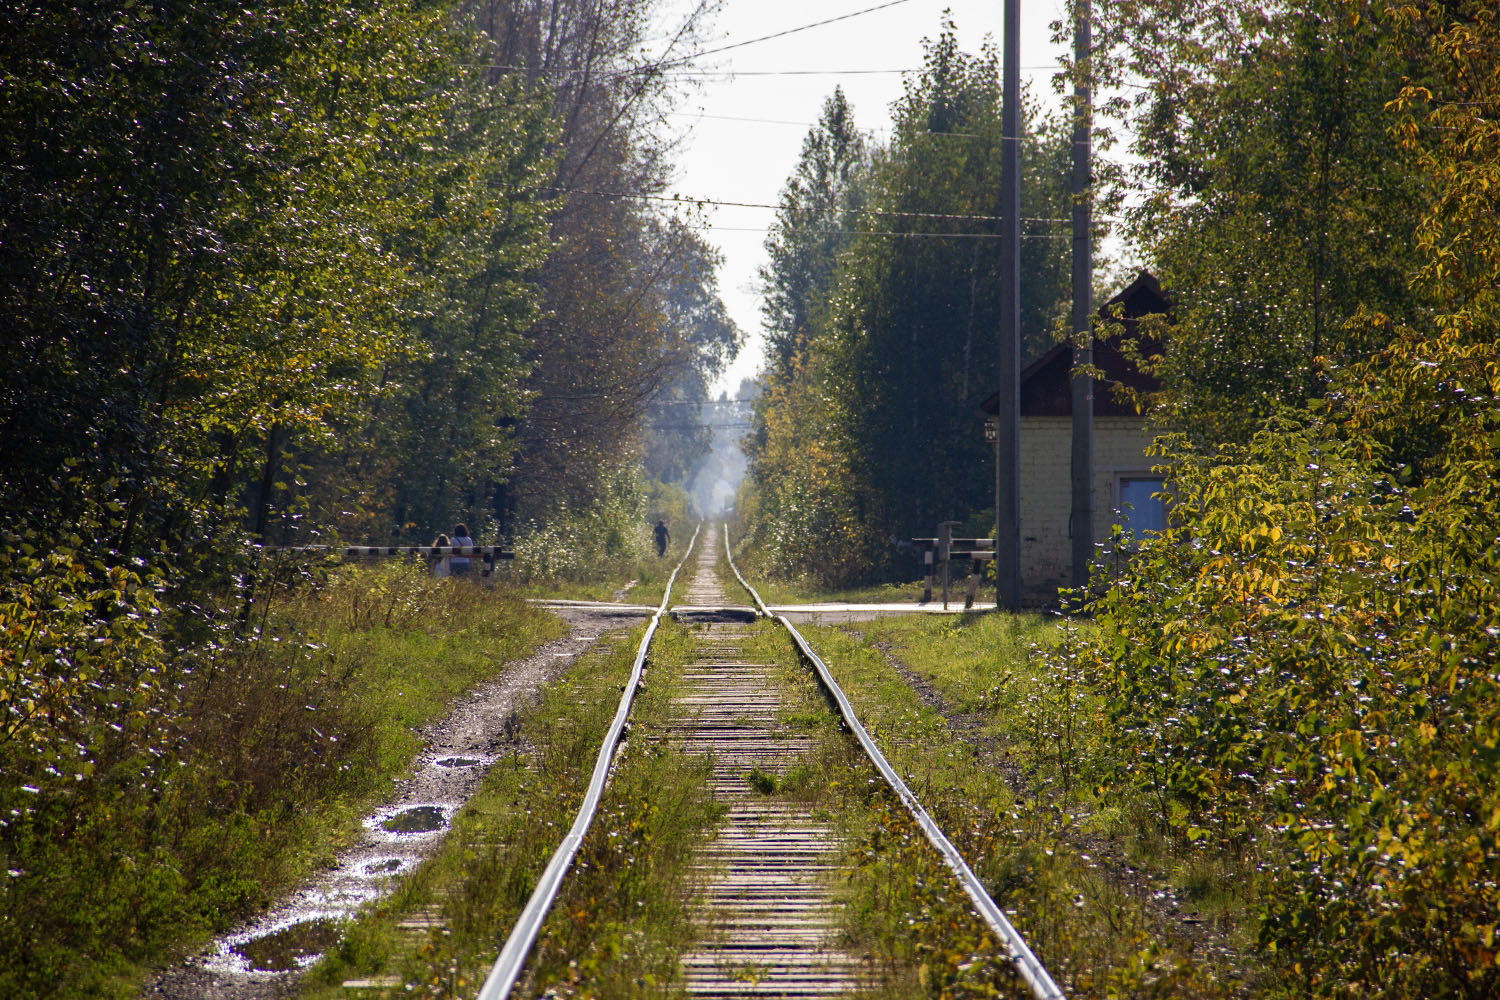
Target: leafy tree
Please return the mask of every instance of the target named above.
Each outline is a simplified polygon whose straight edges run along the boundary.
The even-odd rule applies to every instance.
[[[372,418],[372,404],[401,398],[392,379],[469,332],[498,348],[481,362],[513,366],[515,335],[537,309],[523,276],[544,250],[536,208],[524,203],[547,159],[544,119],[527,100],[473,103],[462,72],[477,40],[440,5],[357,2],[260,10],[209,1],[123,6],[16,4],[1,14],[0,136],[8,147],[0,201],[0,314],[10,334],[0,342],[0,422],[7,443],[0,460],[0,764],[0,850],[12,875],[0,889],[0,988],[8,995],[88,994],[123,962],[153,961],[179,939],[256,903],[255,892],[224,882],[193,818],[241,835],[262,798],[225,761],[203,759],[185,734],[218,669],[250,664],[232,608],[246,529],[263,537],[296,481],[284,473],[288,455],[327,449]],[[348,489],[353,465],[323,471],[327,495]],[[519,372],[501,372],[499,400],[514,399]]]
[[[832,112],[810,137],[784,201],[783,215],[800,205],[844,206],[822,226],[844,217],[857,219],[836,259],[814,264],[821,245],[804,235],[782,239],[784,269],[793,286],[768,316],[809,316],[804,359],[782,375],[772,363],[752,445],[761,539],[803,530],[774,522],[814,510],[836,511],[859,527],[837,535],[865,551],[830,552],[830,564],[844,568],[841,581],[890,571],[882,539],[905,536],[943,518],[965,519],[993,505],[992,455],[981,434],[977,407],[995,383],[999,352],[992,348],[999,312],[1000,109],[998,58],[992,49],[973,57],[960,51],[951,23],[927,49],[924,72],[910,78],[895,111],[892,144],[873,153],[868,167],[856,174],[858,192],[839,196],[838,177],[824,167]],[[1066,217],[1067,137],[1055,121],[1041,137],[1026,142],[1023,160],[1023,326],[1026,357],[1037,357],[1049,346],[1067,279],[1066,240],[1054,221]],[[848,471],[826,480],[797,465],[796,452],[814,441],[843,454],[835,467]],[[808,194],[809,178],[828,178],[818,199]],[[1034,110],[1027,114],[1031,133],[1041,124]],[[798,305],[814,289],[821,297]]]
[[[818,122],[804,139],[799,160],[780,197],[775,226],[765,242],[769,260],[760,270],[769,373],[772,378],[788,379],[793,359],[820,330],[838,258],[859,228],[864,192],[860,181],[869,164],[866,143],[854,123],[852,109],[840,87],[825,102]]]
[[[499,485],[509,476],[514,458],[514,427],[525,411],[526,335],[540,314],[535,278],[545,257],[549,199],[544,189],[551,175],[554,128],[544,104],[515,85],[479,88],[467,81],[449,117],[442,147],[450,159],[421,222],[432,238],[412,265],[426,281],[409,306],[418,347],[383,367],[379,391],[355,420],[345,421],[332,441],[306,456],[311,487],[308,519],[315,525],[336,524],[349,535],[378,538],[409,533],[422,542],[462,520],[484,534]]]
[[[1205,452],[1178,438],[1163,447],[1172,472],[1173,523],[1161,537],[1145,542],[1126,575],[1097,600],[1098,638],[1086,640],[1119,762],[1115,778],[1147,798],[1184,852],[1211,850],[1253,879],[1258,944],[1292,993],[1313,996],[1483,997],[1500,988],[1495,941],[1500,821],[1500,696],[1494,623],[1500,619],[1500,565],[1493,528],[1499,518],[1500,334],[1497,126],[1488,111],[1500,97],[1500,29],[1484,4],[1422,4],[1378,12],[1394,60],[1424,65],[1422,76],[1388,82],[1386,108],[1399,175],[1429,179],[1413,209],[1415,255],[1404,277],[1429,308],[1406,318],[1370,312],[1358,317],[1378,353],[1327,369],[1327,397],[1261,421],[1247,442]],[[1390,175],[1372,167],[1358,181],[1370,187]]]
[[[527,409],[515,425],[516,467],[497,503],[502,523],[544,522],[555,510],[586,508],[621,453],[638,454],[641,425],[648,402],[691,367],[691,354],[678,350],[664,303],[671,294],[673,275],[692,265],[693,245],[676,234],[662,238],[661,225],[648,206],[666,188],[668,142],[659,131],[660,113],[673,97],[665,66],[688,51],[714,4],[696,3],[662,47],[651,45],[647,35],[662,5],[656,0],[603,4],[581,0],[531,0],[517,4],[475,5],[494,44],[495,80],[511,74],[549,92],[559,129],[553,191],[559,198],[550,221],[554,249],[537,277],[543,296],[543,315],[528,333]]]
[[[327,444],[334,429],[360,417],[389,365],[420,351],[415,320],[446,264],[434,265],[444,233],[432,210],[455,160],[440,148],[457,105],[453,66],[462,43],[439,8],[357,5],[263,13],[201,5],[108,12],[51,8],[36,17],[17,12],[6,128],[16,154],[4,209],[8,255],[3,305],[19,333],[5,359],[10,365],[2,417],[19,448],[6,453],[10,509],[48,510],[65,521],[100,496],[120,506],[120,526],[111,544],[126,553],[189,548],[212,535],[248,489],[253,529],[262,533],[288,443]],[[25,474],[28,468],[54,469],[70,458],[81,462],[77,489]]]
[[[1276,409],[1323,395],[1328,368],[1366,358],[1384,344],[1389,328],[1365,321],[1368,312],[1403,321],[1415,318],[1425,306],[1406,281],[1414,265],[1415,227],[1427,182],[1391,141],[1384,105],[1406,77],[1420,77],[1422,67],[1396,44],[1382,4],[1331,0],[1282,9],[1231,0],[1206,4],[1132,0],[1106,9],[1096,70],[1104,80],[1146,80],[1125,115],[1135,135],[1139,203],[1128,228],[1177,304],[1161,373],[1168,395],[1159,419],[1206,442],[1242,439]]]
[[[662,483],[684,483],[712,447],[713,431],[703,420],[711,382],[721,374],[740,347],[743,336],[730,318],[717,292],[717,268],[723,258],[692,231],[684,221],[673,218],[664,222],[660,236],[666,251],[674,255],[680,266],[664,275],[665,288],[661,304],[664,322],[670,332],[673,352],[682,356],[681,373],[650,402],[644,429],[644,461],[647,472]]]

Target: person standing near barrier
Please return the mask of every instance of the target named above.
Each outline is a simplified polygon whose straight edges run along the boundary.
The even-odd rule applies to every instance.
[[[443,554],[433,555],[432,562],[432,573],[434,577],[442,578],[450,575],[450,556]],[[432,544],[434,548],[446,547],[450,545],[449,537],[445,534],[439,534]]]
[[[659,519],[653,530],[659,559],[664,556],[669,539],[669,533],[663,519]]]
[[[468,529],[465,524],[460,523],[456,525],[451,543],[453,546],[472,547],[475,543],[468,533]],[[465,556],[453,556],[451,560],[450,569],[452,576],[458,576],[467,575],[470,570],[470,559]]]

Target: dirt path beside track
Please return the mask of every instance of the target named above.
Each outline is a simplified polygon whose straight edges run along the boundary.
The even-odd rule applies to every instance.
[[[144,987],[141,996],[169,1000],[272,1000],[294,996],[309,956],[286,972],[253,968],[238,948],[316,921],[336,921],[352,914],[360,906],[389,892],[397,879],[434,852],[446,833],[453,815],[480,785],[488,765],[528,751],[518,713],[606,633],[627,629],[643,617],[639,609],[601,605],[548,605],[570,627],[567,635],[544,645],[526,659],[507,666],[497,676],[461,695],[444,718],[423,729],[424,749],[408,775],[397,781],[392,798],[367,817],[360,841],[339,854],[334,865],[204,951],[165,969]],[[432,819],[435,829],[411,832],[390,829],[404,815]]]

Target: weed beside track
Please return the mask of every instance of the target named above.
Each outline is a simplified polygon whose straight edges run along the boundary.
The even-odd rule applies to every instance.
[[[435,856],[401,881],[396,891],[350,926],[340,946],[315,967],[304,981],[303,996],[314,998],[346,997],[340,984],[349,979],[387,978],[395,982],[394,992],[404,996],[471,996],[489,970],[499,946],[576,811],[629,666],[632,649],[624,636],[609,636],[580,657],[568,673],[545,688],[536,704],[521,709],[513,743],[489,769],[480,787],[454,819],[452,829]]]
[[[653,731],[664,725],[672,713],[672,698],[681,670],[693,647],[692,629],[665,621],[654,639],[643,684],[632,709],[630,735],[622,743],[600,808],[534,948],[519,995],[584,996],[606,1000],[675,996],[680,976],[678,956],[698,934],[691,918],[692,896],[685,891],[688,867],[698,846],[711,836],[725,812],[714,800],[708,784],[709,761],[683,754],[656,738]]]
[[[492,768],[435,858],[404,882],[399,891],[351,930],[340,949],[311,974],[304,995],[315,1000],[346,996],[339,984],[349,978],[390,977],[392,996],[469,997],[477,991],[546,864],[574,818],[641,634],[637,631],[612,637],[584,657],[520,717],[518,747]],[[647,673],[602,803],[532,953],[520,994],[569,996],[586,981],[590,997],[666,997],[677,975],[676,955],[692,934],[684,897],[675,890],[689,855],[720,815],[705,790],[703,766],[650,742],[649,731],[666,713],[674,673],[685,655],[686,629],[664,625],[653,645]],[[401,931],[418,913],[432,914],[432,929],[415,937]]]
[[[1170,883],[1144,873],[1142,859],[1110,839],[1118,817],[1097,815],[1063,790],[1087,783],[1084,723],[1091,709],[1080,696],[1070,702],[1058,680],[1031,676],[1027,647],[1051,639],[1052,627],[1037,618],[987,615],[953,619],[907,618],[862,622],[856,627],[807,630],[884,752],[971,865],[1069,997],[1209,997],[1249,995],[1257,974],[1240,943],[1226,932],[1206,933],[1216,913],[1178,912]],[[977,996],[954,978],[979,951],[923,932],[944,922],[944,893],[935,893],[903,816],[876,812],[881,822],[867,836],[868,868],[890,883],[885,897],[903,902],[864,906],[875,933],[899,938],[906,931],[892,922],[901,910],[932,914],[917,918],[914,948],[931,992],[934,978],[953,985],[928,995]],[[952,724],[912,686],[910,673],[932,689],[968,725]],[[894,645],[911,671],[905,677],[886,653]],[[1070,725],[1076,753],[1068,757]]]

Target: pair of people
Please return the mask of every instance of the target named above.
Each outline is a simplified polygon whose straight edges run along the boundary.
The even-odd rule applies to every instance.
[[[466,556],[439,555],[434,557],[433,575],[439,577],[468,575],[471,568],[471,559]],[[473,547],[475,543],[464,524],[460,523],[455,528],[451,540],[447,534],[439,534],[432,544],[435,548],[448,547]]]

